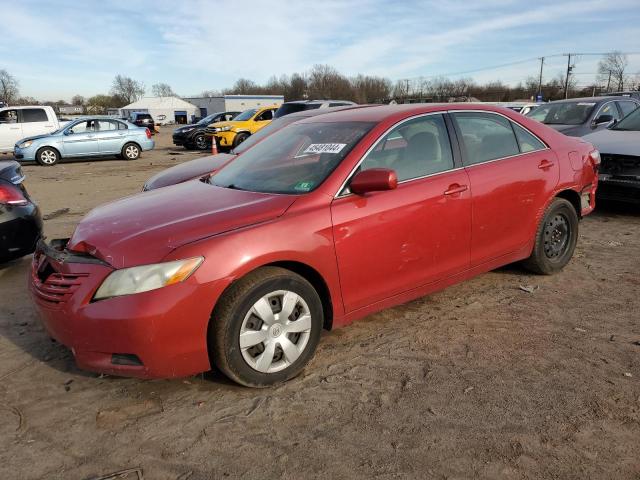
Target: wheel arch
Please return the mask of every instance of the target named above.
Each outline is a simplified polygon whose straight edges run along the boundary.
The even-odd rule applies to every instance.
[[[54,150],[57,154],[59,159],[63,158],[61,150],[59,148],[52,145],[43,145],[39,147],[38,147],[36,151],[36,158],[42,150],[48,148]]]
[[[570,202],[574,208],[578,217],[581,218],[581,202],[580,195],[574,190],[570,189],[566,189],[557,193],[555,197],[558,198],[562,198]]]

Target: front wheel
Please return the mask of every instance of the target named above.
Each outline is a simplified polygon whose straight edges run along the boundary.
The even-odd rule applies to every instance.
[[[202,150],[206,150],[209,146],[209,142],[204,134],[197,134],[193,140],[193,143],[196,149]]]
[[[561,198],[555,198],[548,208],[537,230],[534,248],[530,257],[523,262],[524,266],[535,273],[548,275],[553,274],[563,269],[572,257],[578,240],[578,216],[576,210],[570,202]]]
[[[140,154],[140,147],[133,143],[126,143],[122,149],[121,155],[127,160],[135,160],[139,158]]]
[[[231,379],[243,385],[253,387],[265,387],[286,381],[298,375],[313,356],[319,340],[323,324],[323,312],[321,300],[312,285],[302,277],[288,270],[275,267],[263,267],[233,284],[220,300],[212,315],[208,337],[209,349],[213,364]]]
[[[44,147],[37,151],[36,155],[36,159],[39,164],[43,166],[52,166],[58,163],[60,158],[59,154],[55,149],[48,147]]]
[[[235,148],[247,139],[250,135],[250,134],[245,132],[241,132],[236,135],[234,139],[232,147]]]

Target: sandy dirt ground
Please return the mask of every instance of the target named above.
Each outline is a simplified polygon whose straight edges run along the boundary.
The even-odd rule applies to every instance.
[[[144,381],[95,375],[78,370],[69,351],[49,339],[40,324],[25,287],[30,258],[25,258],[0,268],[0,479],[92,479],[125,469],[140,469],[146,480],[194,480],[218,478],[283,479],[417,478],[436,479],[640,479],[640,209],[609,205],[583,221],[576,256],[564,272],[552,277],[532,276],[516,266],[507,267],[414,302],[373,315],[346,328],[325,333],[315,358],[299,378],[277,388],[254,390],[238,387],[215,372],[185,379]],[[79,219],[97,204],[139,191],[145,179],[159,170],[202,155],[171,148],[169,129],[157,136],[158,148],[133,162],[111,160],[65,164],[50,168],[26,165],[27,187],[45,214],[59,213],[44,224],[49,238],[69,236]],[[134,471],[119,478],[129,480],[143,477]]]

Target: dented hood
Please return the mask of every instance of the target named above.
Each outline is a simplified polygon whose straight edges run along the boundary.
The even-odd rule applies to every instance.
[[[250,192],[219,187],[198,181],[188,182],[134,195],[99,207],[93,210],[80,222],[67,246],[69,250],[91,254],[117,268],[160,262],[169,252],[181,245],[243,227],[267,221],[282,215],[295,200],[294,196]]]

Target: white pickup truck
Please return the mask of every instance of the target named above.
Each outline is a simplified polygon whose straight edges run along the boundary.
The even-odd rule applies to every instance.
[[[0,152],[8,152],[13,151],[15,143],[22,138],[51,133],[62,126],[57,117],[52,107],[48,106],[16,106],[0,108]]]

